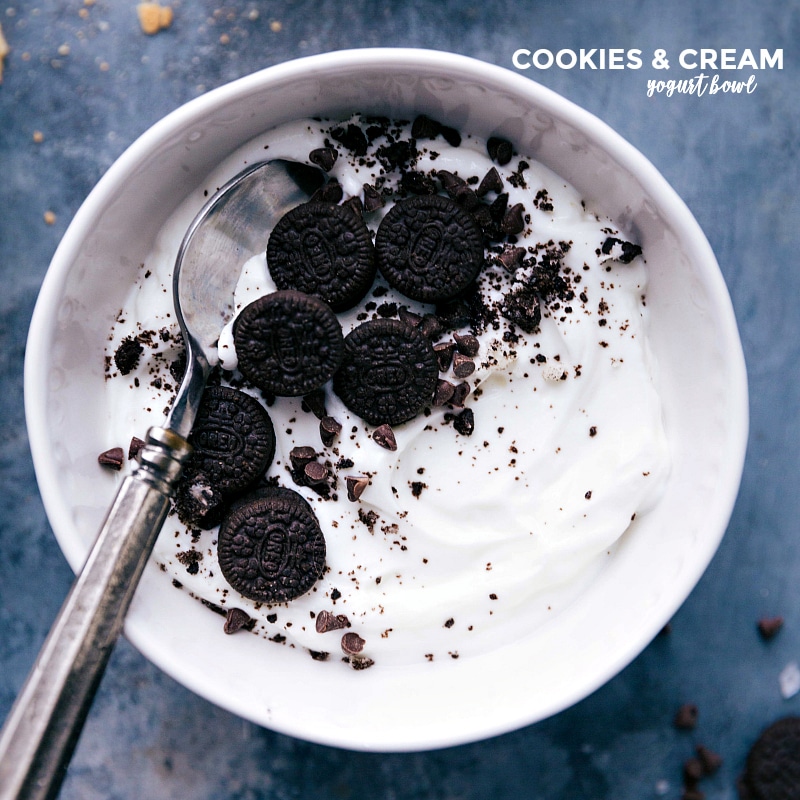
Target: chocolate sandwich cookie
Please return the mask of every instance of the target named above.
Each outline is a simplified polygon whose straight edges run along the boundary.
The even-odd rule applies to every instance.
[[[263,474],[271,463],[275,453],[276,439],[273,424],[266,409],[252,396],[231,387],[214,386],[206,388],[189,441],[193,448],[185,473],[184,481],[190,483],[201,474],[214,491],[229,496],[245,490]]]
[[[415,417],[424,406],[432,401],[438,378],[438,360],[432,344],[419,330],[396,319],[377,319],[362,323],[345,337],[343,362],[333,381],[334,390],[348,408],[369,423],[396,425]]]
[[[800,796],[800,717],[793,716],[780,719],[765,729],[752,747],[747,757],[745,773],[740,777],[741,796],[749,800],[797,800]]]
[[[401,200],[388,212],[379,225],[375,244],[379,269],[387,282],[407,297],[424,302],[438,302],[456,296],[470,285],[482,267],[484,255],[482,231],[475,218],[452,199],[439,195],[421,195]]]
[[[264,391],[279,396],[298,396],[307,394],[324,385],[339,367],[343,353],[343,335],[339,321],[329,305],[316,297],[296,291],[286,290],[265,295],[246,306],[234,322],[233,332],[239,370],[246,379]]]
[[[336,313],[353,307],[364,297],[372,284],[376,273],[375,253],[370,232],[364,221],[349,208],[327,202],[309,201],[290,210],[278,221],[269,237],[267,252],[268,269],[278,289],[292,289],[316,296],[328,303]]]
[[[322,574],[325,568],[326,546],[324,536],[316,519],[305,500],[288,495],[284,490],[238,503],[221,523],[218,540],[218,560],[224,579],[239,593],[255,602],[278,603],[290,601],[308,592]]]

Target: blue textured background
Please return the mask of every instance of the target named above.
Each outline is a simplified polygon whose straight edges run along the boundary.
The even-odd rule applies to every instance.
[[[800,660],[799,397],[800,293],[798,188],[800,3],[745,0],[655,2],[632,0],[591,5],[574,0],[479,0],[377,3],[364,0],[286,0],[282,2],[174,0],[175,21],[169,30],[148,38],[139,29],[134,2],[41,1],[0,3],[0,24],[12,49],[0,89],[0,487],[0,719],[7,713],[73,578],[46,521],[34,478],[23,417],[22,372],[26,332],[36,295],[54,249],[80,203],[113,160],[145,129],[179,104],[238,76],[294,57],[341,48],[382,45],[423,46],[462,53],[510,68],[516,48],[639,48],[647,55],[662,47],[673,57],[684,47],[784,48],[784,69],[756,73],[757,90],[749,95],[645,97],[646,78],[665,76],[646,63],[639,71],[530,70],[526,73],[600,116],[648,156],[684,198],[710,239],[731,292],[748,362],[751,397],[751,438],[741,492],[726,537],[709,570],[674,619],[671,633],[657,638],[623,673],[578,705],[542,723],[481,743],[429,753],[393,755],[352,753],[305,743],[248,724],[198,698],[158,671],[123,640],[114,655],[62,790],[63,800],[105,798],[193,798],[197,800],[317,798],[453,799],[634,800],[681,797],[683,763],[701,742],[724,756],[723,768],[700,785],[709,800],[737,798],[735,783],[750,745],[764,726],[781,715],[800,713],[800,695],[783,700],[777,678],[788,662]],[[683,702],[697,703],[700,719],[694,732],[676,730],[672,717]],[[756,632],[757,619],[774,614],[787,620],[776,638],[765,643]],[[48,209],[57,215],[51,226],[42,217]]]

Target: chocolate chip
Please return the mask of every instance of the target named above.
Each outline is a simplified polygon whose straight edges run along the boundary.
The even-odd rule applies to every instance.
[[[455,341],[458,351],[465,356],[472,357],[476,356],[479,351],[480,345],[479,341],[476,336],[469,334],[463,334],[455,333],[454,336]]]
[[[332,417],[326,415],[320,422],[319,428],[321,441],[326,447],[330,447],[334,442],[341,432],[342,428],[342,424]]]
[[[768,618],[763,618],[758,621],[758,630],[762,638],[766,640],[774,638],[783,626],[785,620],[780,616]]]
[[[336,206],[343,198],[344,194],[343,189],[336,179],[332,179],[322,185],[309,197],[309,202],[322,203],[331,206]]]
[[[311,461],[304,466],[303,473],[305,480],[310,486],[315,486],[326,482],[329,476],[329,470],[322,464],[316,461]]]
[[[382,447],[393,452],[397,450],[397,444],[394,432],[388,424],[384,424],[377,427],[373,432],[372,437],[375,442]]]
[[[226,495],[239,492],[249,487],[264,473],[271,463],[275,453],[276,441],[273,425],[266,409],[252,396],[231,387],[211,386],[204,393],[189,441],[193,448],[182,481],[189,482],[198,474],[204,475],[215,489]]]
[[[318,388],[303,396],[302,401],[304,410],[307,410],[314,414],[320,420],[327,415],[324,388]]]
[[[353,307],[366,295],[376,274],[376,263],[371,234],[364,221],[347,208],[329,203],[310,201],[290,209],[278,222],[270,235],[267,250],[267,262],[270,273],[278,289],[292,289],[319,297],[330,305],[336,313]]]
[[[366,155],[368,145],[368,141],[366,136],[362,129],[357,125],[353,123],[349,123],[346,127],[338,126],[332,129],[330,132],[331,137],[342,144],[356,155],[361,156]]]
[[[676,728],[683,730],[690,730],[695,728],[697,723],[699,713],[697,706],[691,703],[687,703],[680,706],[674,718],[674,724]]]
[[[346,615],[342,614],[337,615],[327,610],[322,610],[316,615],[315,626],[316,632],[321,633],[325,633],[334,630],[339,630],[348,628],[352,625]]]
[[[120,447],[113,447],[99,454],[98,459],[98,463],[103,466],[116,470],[121,470],[123,464],[125,459],[123,449]]]
[[[699,760],[702,765],[704,777],[715,773],[721,767],[723,760],[720,755],[702,744],[698,744],[695,749]]]
[[[260,497],[239,503],[223,521],[218,535],[218,560],[224,579],[239,593],[256,602],[277,603],[286,602],[307,593],[320,577],[325,567],[326,548],[323,534],[315,517],[304,499],[294,500],[284,494],[276,494],[272,496]]]
[[[309,446],[296,446],[290,450],[289,454],[290,462],[294,471],[303,472],[307,464],[317,459],[317,454],[314,448]]]
[[[313,149],[309,154],[309,161],[314,164],[320,167],[323,171],[328,172],[332,169],[338,157],[338,153],[335,148],[329,147]]]
[[[509,208],[505,213],[502,219],[500,226],[502,233],[508,235],[521,233],[525,228],[524,207],[521,203],[517,203]]]
[[[382,196],[376,188],[369,184],[363,184],[363,199],[364,209],[366,213],[370,213],[380,208],[385,204]]]
[[[343,652],[348,655],[354,655],[360,653],[363,649],[366,643],[364,639],[354,632],[348,632],[342,636],[341,647]]]
[[[522,247],[508,246],[498,255],[498,259],[509,271],[513,272],[522,266],[523,260],[526,254],[526,250]]]
[[[352,502],[358,501],[369,483],[369,479],[365,476],[346,476],[345,481],[348,499]]]
[[[450,400],[450,404],[457,407],[462,407],[466,398],[472,390],[468,382],[461,382],[455,385],[453,394]]]
[[[380,223],[376,237],[375,246],[380,271],[389,284],[408,297],[425,302],[435,302],[455,297],[474,280],[483,265],[483,239],[482,232],[472,216],[451,199],[438,195],[411,197],[397,202]]]
[[[506,139],[499,137],[490,137],[487,141],[487,151],[491,159],[502,166],[506,164],[511,160],[513,153],[513,148],[511,142]]]
[[[481,181],[475,193],[481,198],[490,192],[500,193],[503,188],[503,182],[501,176],[493,165]]]
[[[456,347],[455,342],[444,342],[433,345],[433,349],[436,354],[439,370],[441,372],[446,372],[450,367]]]
[[[453,373],[456,377],[464,379],[473,373],[475,369],[475,364],[472,359],[460,352],[456,352],[453,357]]]
[[[141,439],[135,436],[134,435],[131,439],[128,450],[128,460],[133,460],[138,458],[139,454],[145,445],[145,442]]]
[[[424,314],[420,320],[418,328],[422,335],[429,339],[437,339],[445,329],[440,319],[435,314]]]
[[[455,418],[453,422],[454,429],[459,433],[465,436],[470,436],[474,431],[474,414],[472,409],[466,408],[459,414]]]
[[[237,608],[231,608],[227,611],[226,620],[223,627],[224,633],[231,635],[243,629],[251,631],[254,626],[255,622],[244,610]]]
[[[411,129],[411,135],[416,139],[434,139],[441,132],[442,124],[425,115],[418,115],[413,121]]]
[[[344,340],[344,356],[341,367],[334,377],[333,386],[335,392],[349,409],[371,424],[399,424],[415,417],[432,398],[438,376],[438,366],[433,346],[417,328],[412,328],[399,320],[378,319],[365,322],[355,328]]]
[[[238,367],[244,377],[262,390],[278,396],[301,396],[324,385],[333,375],[341,362],[344,347],[341,326],[331,307],[316,297],[295,291],[278,291],[261,297],[246,306],[235,320],[233,331],[238,359]]]
[[[434,396],[433,404],[436,406],[442,406],[450,402],[454,395],[456,389],[455,385],[448,381],[443,379],[438,380]]]

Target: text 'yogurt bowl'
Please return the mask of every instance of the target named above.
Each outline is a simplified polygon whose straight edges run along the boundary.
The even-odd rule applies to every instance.
[[[542,719],[581,699],[619,671],[650,641],[691,591],[719,544],[731,511],[741,473],[747,429],[744,365],[729,298],[710,247],[685,206],[647,160],[597,119],[524,77],[462,57],[427,51],[385,49],[342,52],[290,62],[236,81],[182,107],[149,130],[120,157],[81,207],[54,257],[33,316],[26,365],[26,410],[37,477],[51,523],[68,560],[77,570],[115,490],[115,477],[99,469],[96,456],[113,444],[108,437],[120,409],[104,383],[110,331],[124,332],[119,320],[145,265],[172,259],[170,225],[181,229],[212,191],[255,156],[251,144],[310,118],[349,119],[355,113],[408,121],[423,114],[476,139],[504,139],[575,189],[573,204],[608,218],[645,253],[635,266],[646,288],[646,356],[659,402],[641,417],[646,433],[658,432],[643,450],[663,449],[658,490],[619,540],[610,542],[600,562],[544,613],[524,605],[484,633],[480,645],[448,658],[447,642],[467,601],[440,589],[458,576],[459,553],[440,582],[430,578],[430,594],[442,610],[441,657],[427,641],[415,652],[415,621],[427,611],[424,590],[406,610],[404,631],[384,637],[398,647],[377,647],[374,667],[356,670],[314,660],[300,651],[314,647],[314,633],[286,647],[245,632],[226,636],[218,616],[194,598],[203,590],[177,591],[169,572],[169,542],[164,536],[140,587],[126,623],[126,635],[156,664],[202,696],[257,723],[313,741],[360,749],[405,750],[442,746],[478,739]],[[519,499],[499,493],[483,519],[464,528],[475,539]],[[594,286],[607,292],[637,274],[619,270]],[[504,563],[489,538],[474,551]],[[325,598],[301,612],[336,609]],[[452,508],[429,518],[441,526]],[[589,418],[574,421],[583,430],[592,428]]]

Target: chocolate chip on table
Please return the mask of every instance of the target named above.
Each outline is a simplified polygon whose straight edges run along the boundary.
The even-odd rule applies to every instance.
[[[297,598],[310,590],[322,574],[325,568],[326,548],[324,536],[313,513],[304,498],[294,499],[284,492],[255,498],[238,503],[220,525],[218,540],[218,558],[223,577],[240,594],[256,602],[281,603]]]
[[[327,304],[316,297],[296,291],[284,290],[262,296],[245,307],[234,322],[233,331],[240,371],[247,380],[262,390],[278,396],[301,396],[321,387],[330,379],[338,368],[343,355],[343,333],[337,317]]]
[[[232,387],[209,386],[204,393],[189,441],[193,448],[182,481],[191,480],[192,476],[203,473],[215,488],[228,496],[247,489],[264,473],[271,463],[275,453],[276,439],[272,422],[266,409],[253,397]]]
[[[674,724],[676,728],[683,730],[690,730],[696,728],[699,713],[696,705],[691,703],[685,703],[679,707],[674,718]]]
[[[99,454],[97,459],[99,464],[114,470],[121,470],[123,464],[125,459],[123,449],[120,447],[113,447]]]
[[[740,779],[740,785],[746,793],[741,795],[749,800],[796,800],[800,783],[800,717],[788,716],[778,720],[763,730],[747,755],[745,770]]]
[[[378,445],[390,451],[397,451],[397,444],[394,432],[389,424],[382,424],[373,431],[372,438]]]
[[[388,283],[407,297],[424,302],[436,302],[452,298],[464,290],[477,276],[483,264],[483,233],[472,216],[451,199],[440,195],[412,196],[397,202],[381,221],[376,235],[375,246],[380,272]]]
[[[376,272],[376,260],[371,234],[364,221],[349,208],[325,202],[309,201],[291,209],[278,221],[269,237],[267,252],[268,269],[278,289],[292,289],[316,296],[328,303],[335,312],[347,311],[363,299],[373,282]]]
[[[704,776],[708,776],[715,773],[722,765],[723,761],[721,756],[704,745],[700,744],[695,747],[697,756],[703,767]]]
[[[758,621],[757,627],[760,634],[763,639],[768,640],[774,638],[783,626],[784,620],[782,616],[774,616],[776,617],[762,618]]]
[[[499,137],[490,137],[487,141],[487,151],[491,159],[496,162],[501,166],[507,165],[513,156],[513,146],[509,140]]]
[[[378,319],[365,322],[355,328],[344,338],[344,355],[341,366],[333,380],[333,389],[347,407],[367,422],[374,425],[402,423],[416,416],[432,399],[438,376],[438,362],[432,345],[419,330],[394,319]]]

